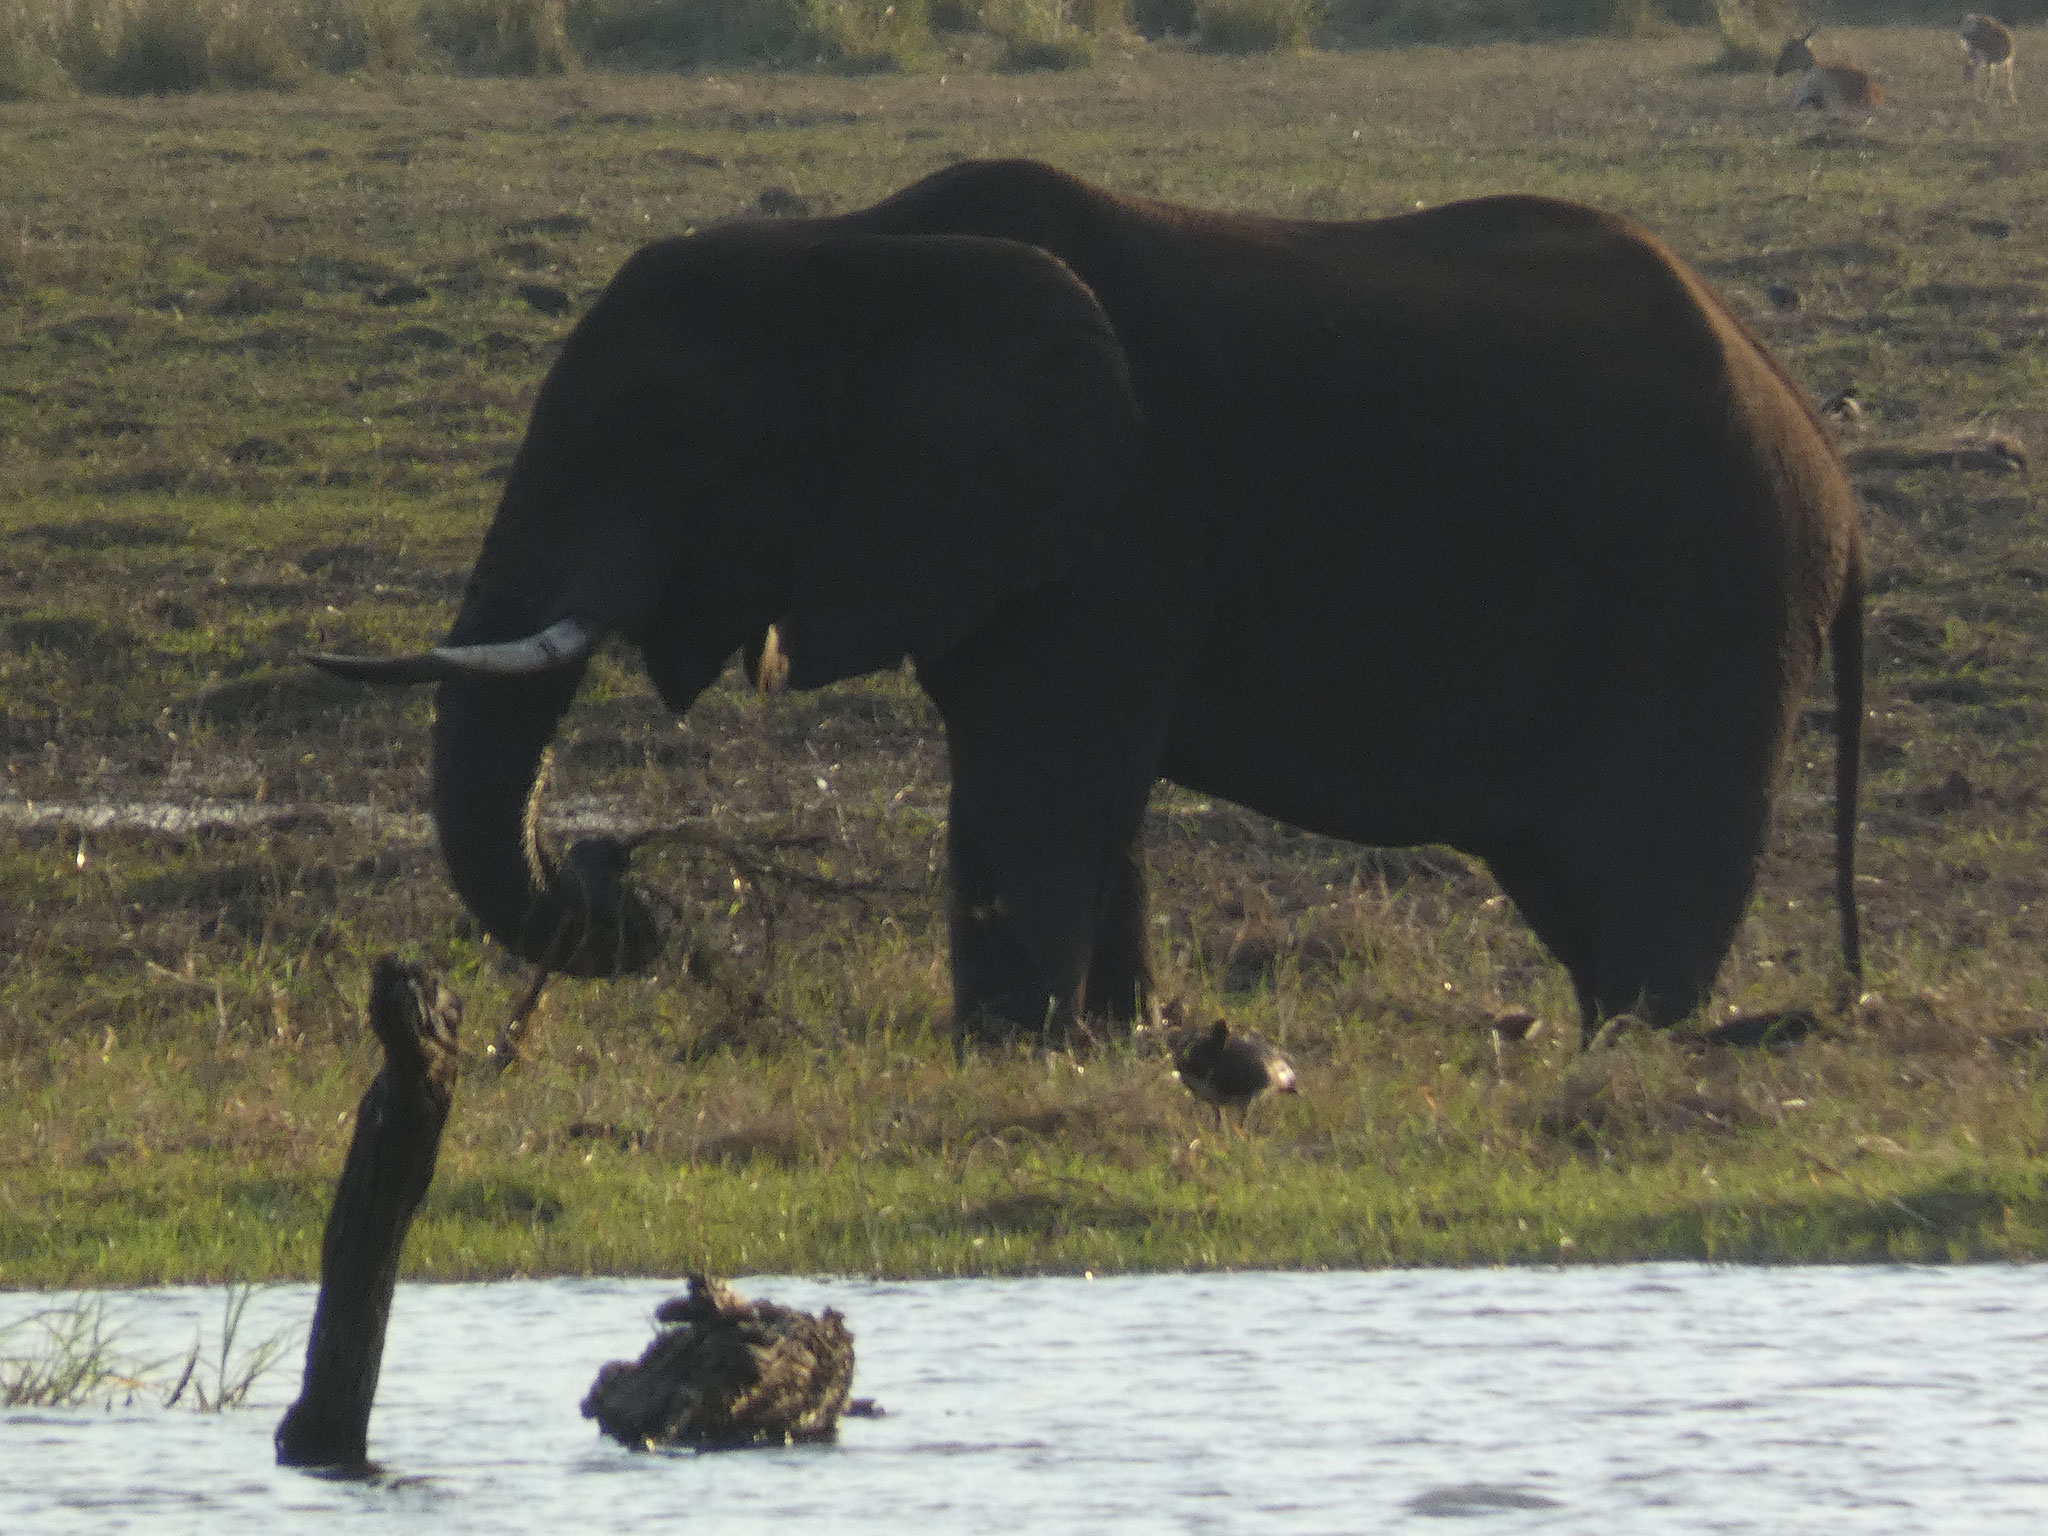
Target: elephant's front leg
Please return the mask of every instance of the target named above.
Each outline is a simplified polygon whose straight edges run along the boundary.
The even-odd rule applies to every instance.
[[[944,656],[919,662],[919,675],[946,723],[952,778],[949,842],[956,1041],[1003,1040],[1022,1034],[1049,1044],[1065,1044],[1083,1016],[1127,1025],[1146,1002],[1148,929],[1141,835],[1145,808],[1204,611],[1203,572],[1195,540],[1160,535],[1116,541],[1065,581],[1027,596]]]
[[[1152,995],[1149,910],[1141,802],[1139,827],[1115,857],[1098,892],[1083,1001],[1086,1012],[1124,1030],[1145,1016]]]
[[[953,778],[950,825],[951,925],[956,1037],[960,1042],[1008,1039],[1022,1032],[1052,1046],[1068,1043],[1084,1011],[1127,1024],[1146,994],[1145,911],[1139,833],[1154,766],[1129,740],[1032,741],[949,724]]]
[[[1191,637],[1180,621],[1192,607],[1184,592],[1156,578],[1113,583],[1099,570],[1068,591],[997,624],[919,673],[946,721],[952,777],[949,847],[956,1040],[1001,1040],[1024,1034],[1051,1044],[1066,1043],[1082,1015],[1127,1025],[1145,1003],[1149,981],[1142,825]]]

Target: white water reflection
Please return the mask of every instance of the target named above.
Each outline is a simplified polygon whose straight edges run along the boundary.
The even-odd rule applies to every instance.
[[[846,1422],[839,1446],[698,1456],[636,1456],[601,1440],[576,1407],[601,1361],[637,1354],[674,1282],[589,1280],[400,1289],[370,1443],[390,1479],[367,1487],[275,1468],[268,1436],[297,1387],[297,1358],[258,1385],[259,1407],[214,1417],[156,1408],[0,1414],[0,1532],[265,1532],[265,1536],[353,1521],[485,1532],[832,1530],[836,1532],[1339,1532],[1440,1529],[1447,1518],[1492,1531],[2033,1532],[2048,1513],[2048,1388],[2042,1368],[2048,1268],[1728,1270],[1674,1265],[1614,1269],[1215,1275],[965,1282],[742,1281],[743,1293],[844,1312],[857,1337],[857,1393],[879,1398],[888,1417]],[[130,1353],[181,1353],[198,1326],[218,1326],[219,1291],[176,1290],[111,1296]],[[311,1289],[291,1286],[259,1295],[243,1325],[250,1340],[308,1317]],[[51,1303],[48,1296],[0,1295],[0,1325]]]

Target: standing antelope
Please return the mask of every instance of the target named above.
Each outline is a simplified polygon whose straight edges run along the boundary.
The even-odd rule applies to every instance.
[[[1774,76],[1800,74],[1791,103],[1795,110],[1807,106],[1822,110],[1861,110],[1882,105],[1885,99],[1883,88],[1865,69],[1844,63],[1821,63],[1810,48],[1813,31],[1785,42],[1774,67]]]
[[[1965,53],[1964,78],[1967,83],[1973,81],[1979,68],[1985,72],[1987,97],[1995,88],[1999,72],[2003,71],[2009,101],[2017,103],[2014,82],[2015,43],[2012,31],[2007,25],[1988,15],[1972,13],[1965,16],[1958,35],[1960,45]]]

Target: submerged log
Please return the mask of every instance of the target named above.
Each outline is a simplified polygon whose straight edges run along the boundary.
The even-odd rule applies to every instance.
[[[431,1180],[452,1098],[458,1055],[459,1002],[427,972],[386,955],[374,964],[368,1018],[386,1053],[385,1065],[364,1095],[324,1235],[319,1296],[309,1338],[302,1394],[285,1415],[274,1436],[278,1463],[289,1466],[367,1468],[367,1426],[379,1377],[385,1333],[403,1241]]]
[[[832,1439],[847,1402],[854,1366],[853,1339],[840,1314],[829,1308],[819,1317],[768,1302],[746,1302],[720,1281],[692,1274],[689,1295],[666,1301],[656,1312],[657,1321],[668,1326],[636,1361],[604,1364],[580,1408],[614,1439],[636,1448],[675,1445],[711,1449]]]

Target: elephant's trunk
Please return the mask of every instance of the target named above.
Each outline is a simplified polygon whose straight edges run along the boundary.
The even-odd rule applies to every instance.
[[[577,976],[609,976],[646,968],[659,947],[659,933],[643,900],[623,885],[626,847],[609,838],[582,840],[557,861],[539,845],[536,820],[550,742],[582,676],[581,662],[544,675],[507,682],[444,681],[439,692],[433,739],[433,808],[447,870],[462,900],[488,932],[509,950],[546,969]]]

